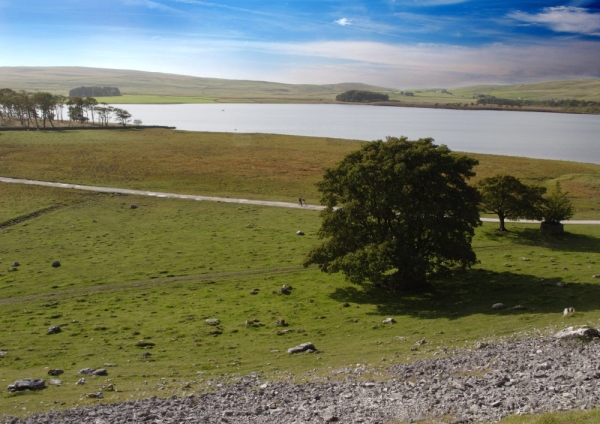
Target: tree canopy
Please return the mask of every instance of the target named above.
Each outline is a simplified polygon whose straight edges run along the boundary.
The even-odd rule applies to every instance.
[[[557,181],[553,190],[547,195],[545,203],[543,207],[543,218],[545,223],[552,224],[560,224],[561,221],[570,219],[573,215],[573,207],[571,201],[567,198],[568,192],[563,192],[560,182]]]
[[[330,273],[342,272],[350,282],[358,284],[370,283],[394,291],[405,289],[422,290],[428,286],[428,277],[437,272],[469,267],[477,261],[471,246],[474,228],[480,224],[478,209],[479,195],[475,188],[467,184],[477,160],[453,153],[444,145],[436,146],[431,138],[409,141],[406,137],[396,138],[388,137],[385,142],[380,140],[365,144],[361,149],[348,155],[335,167],[327,170],[318,188],[322,195],[321,202],[326,208],[322,213],[322,223],[318,236],[326,241],[311,250],[303,262],[304,266],[316,263],[322,271]]]
[[[98,86],[87,87],[83,86],[69,90],[69,97],[98,97],[117,96],[121,96],[120,90],[116,87],[112,87],[106,86],[102,87]]]
[[[366,102],[385,101],[389,101],[389,97],[387,94],[374,92],[370,91],[360,90],[350,90],[336,96],[336,101],[347,102]]]
[[[521,182],[517,177],[499,174],[494,176],[483,179],[478,184],[479,189],[482,197],[481,208],[483,212],[497,214],[500,222],[498,231],[507,231],[505,225],[505,219],[511,219],[515,220],[522,219],[542,219],[544,202],[543,194],[545,193],[546,189],[542,187],[533,185],[527,185]]]

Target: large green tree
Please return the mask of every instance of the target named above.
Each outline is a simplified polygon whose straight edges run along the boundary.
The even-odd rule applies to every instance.
[[[474,228],[480,224],[478,209],[479,195],[476,189],[467,184],[477,160],[453,153],[445,146],[436,146],[431,138],[409,141],[406,137],[396,138],[388,137],[385,142],[381,140],[365,144],[360,150],[350,154],[335,167],[327,170],[318,188],[322,195],[321,203],[325,206],[319,236],[325,242],[309,251],[303,265],[317,264],[325,273],[342,272],[350,282],[358,284],[370,283],[395,291],[404,289],[423,290],[428,286],[428,277],[433,273],[458,267],[463,269],[476,263],[476,256],[471,247]]]
[[[506,231],[505,222],[506,219],[516,220],[521,219],[534,219],[541,220],[543,215],[543,209],[545,202],[543,196],[546,190],[544,187],[533,185],[526,185],[514,176],[498,174],[484,179],[477,183],[482,197],[482,201],[480,206],[483,212],[497,214],[500,222],[498,231]]]

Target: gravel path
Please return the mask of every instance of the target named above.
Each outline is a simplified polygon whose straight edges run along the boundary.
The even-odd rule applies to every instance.
[[[494,345],[481,345],[473,351],[454,352],[453,356],[418,361],[405,365],[397,365],[375,375],[362,368],[337,370],[337,374],[346,378],[322,379],[300,384],[265,382],[257,375],[246,376],[232,385],[224,385],[213,393],[166,399],[156,398],[35,415],[26,419],[4,418],[4,424],[105,424],[138,423],[168,424],[181,423],[319,423],[331,422],[352,423],[393,423],[429,419],[455,423],[496,422],[511,414],[594,408],[600,402],[600,342],[562,341],[551,338],[533,338]]]
[[[307,205],[301,206],[297,203],[268,201],[235,198],[206,196],[190,195],[140,190],[94,186],[64,183],[51,182],[3,177],[0,177],[0,182],[18,184],[37,185],[51,187],[73,189],[109,193],[116,193],[155,197],[164,198],[176,198],[200,201],[213,201],[227,203],[237,203],[272,207],[295,208],[311,210],[323,210],[325,207],[318,205]],[[600,225],[600,220],[573,220],[562,222],[566,224],[588,224]],[[480,218],[484,222],[498,222],[498,218]],[[520,220],[517,222],[530,223],[539,223],[539,221],[525,220]],[[507,222],[515,222],[508,219]]]

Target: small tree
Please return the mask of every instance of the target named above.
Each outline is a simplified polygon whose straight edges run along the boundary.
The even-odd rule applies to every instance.
[[[507,231],[505,227],[505,219],[542,219],[544,200],[542,196],[547,189],[539,186],[532,186],[524,184],[518,179],[512,176],[498,174],[498,175],[481,180],[478,185],[482,198],[480,206],[483,212],[498,214],[500,223],[498,231]]]
[[[571,201],[567,198],[568,192],[562,192],[562,188],[560,182],[557,181],[553,191],[548,194],[546,201],[543,207],[543,215],[544,223],[552,225],[556,225],[561,223],[561,221],[570,219],[573,215],[573,207]]]
[[[114,113],[118,121],[125,127],[127,122],[129,122],[132,115],[126,110],[118,108],[114,108]]]
[[[433,273],[458,267],[463,269],[477,262],[471,246],[474,228],[480,224],[477,207],[479,195],[476,189],[468,185],[466,180],[473,176],[472,168],[478,163],[475,159],[453,154],[447,147],[434,145],[431,138],[410,141],[405,138],[388,138],[385,143],[381,140],[365,144],[359,151],[351,153],[334,168],[326,170],[323,180],[317,186],[322,195],[321,202],[326,208],[321,214],[322,220],[319,237],[326,240],[307,254],[303,265],[317,264],[325,273],[342,272],[350,282],[358,284],[369,282],[393,291],[404,288],[422,290],[428,286],[427,277]]]
[[[133,121],[134,125],[142,125],[142,120],[138,119],[136,119]]]

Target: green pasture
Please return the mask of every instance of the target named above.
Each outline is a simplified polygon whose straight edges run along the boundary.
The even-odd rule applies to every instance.
[[[100,103],[104,103],[116,105],[121,104],[167,104],[210,103],[215,102],[214,98],[194,96],[178,96],[156,95],[142,95],[126,94],[121,96],[101,97],[96,97],[96,100]]]
[[[296,202],[301,195],[311,204],[319,204],[319,194],[315,185],[321,178],[325,169],[334,165],[350,152],[359,148],[363,142],[328,138],[262,134],[190,132],[160,129],[145,130],[125,129],[107,131],[97,130],[52,132],[48,131],[0,132],[0,175],[9,177],[190,194]],[[600,165],[570,162],[467,153],[480,161],[473,182],[503,171],[526,181],[552,188],[558,179],[569,194],[576,210],[575,219],[600,219]]]
[[[568,325],[598,325],[600,280],[591,276],[600,273],[600,226],[567,225],[563,237],[541,236],[537,225],[508,223],[509,234],[497,234],[493,222],[478,228],[473,246],[481,263],[466,273],[434,281],[432,291],[421,295],[384,293],[351,285],[342,278],[299,266],[307,251],[319,241],[316,234],[320,224],[319,213],[304,209],[271,208],[239,204],[105,194],[35,186],[0,183],[0,322],[4,329],[0,341],[0,378],[5,386],[22,377],[47,378],[48,368],[64,368],[62,387],[51,386],[39,393],[0,393],[0,412],[15,415],[100,402],[84,396],[112,382],[118,391],[105,393],[104,402],[212,391],[216,380],[227,382],[252,372],[259,372],[264,380],[290,379],[296,381],[336,375],[336,370],[354,363],[380,371],[393,364],[450,353],[455,349],[472,348],[476,342],[549,334]],[[97,131],[0,133],[0,175],[35,179],[196,194],[294,201],[301,195],[311,203],[319,202],[315,185],[325,169],[362,144],[356,141],[257,134],[192,133],[164,130]],[[557,178],[574,196],[578,218],[598,219],[599,165],[482,155],[472,155],[480,160],[477,179],[504,170],[528,181],[550,186]],[[78,369],[107,367],[108,377],[89,378],[86,386],[76,385]],[[309,355],[288,356],[286,349],[310,340],[321,352]],[[564,307],[574,307],[578,313],[564,319],[562,315]],[[278,294],[283,283],[294,287],[290,295]],[[61,325],[62,333],[46,334],[50,325]],[[397,325],[381,324],[386,317],[395,317]],[[221,320],[217,327],[206,324],[208,317]],[[490,308],[499,301],[508,307],[499,311]],[[415,342],[424,338],[428,341],[414,352]],[[21,216],[15,225],[2,224]],[[548,423],[569,421],[513,421]],[[518,304],[527,309],[512,310]]]
[[[319,241],[315,235],[321,221],[316,211],[182,200],[81,193],[68,190],[0,184],[0,198],[20,198],[20,211],[60,204],[59,208],[0,231],[0,321],[4,329],[0,344],[3,385],[22,377],[47,378],[48,368],[64,368],[62,388],[52,386],[38,393],[0,394],[0,411],[14,415],[99,402],[84,397],[111,382],[118,391],[105,393],[105,402],[206,391],[212,389],[213,379],[229,381],[251,372],[260,372],[265,380],[288,379],[300,381],[317,376],[335,375],[335,370],[357,362],[377,371],[390,365],[448,353],[457,348],[471,348],[478,341],[546,334],[569,325],[597,325],[600,315],[595,299],[600,295],[599,281],[591,276],[600,272],[600,226],[567,226],[567,235],[556,237],[541,236],[536,225],[509,224],[510,233],[498,235],[493,224],[486,224],[478,230],[473,244],[481,263],[467,273],[434,282],[434,291],[421,295],[392,295],[350,285],[340,275],[329,275],[298,265],[310,247]],[[109,369],[108,377],[89,378],[85,387],[73,384],[81,377],[75,372],[86,367]],[[308,340],[322,352],[290,357],[285,350]],[[578,313],[566,319],[562,315],[563,308],[573,305]],[[283,283],[294,287],[290,296],[277,293]],[[61,325],[62,333],[46,335],[49,325]],[[495,302],[503,302],[508,308],[499,312],[490,308]],[[397,325],[382,325],[383,318],[395,317]],[[221,325],[211,327],[204,320],[217,317]],[[411,352],[416,341],[425,338],[428,343]],[[50,264],[57,259],[63,264],[57,269]],[[277,326],[277,319],[284,319],[288,326]],[[566,287],[556,287],[557,282],[568,282]],[[527,310],[512,310],[518,304]],[[541,277],[550,284],[541,286]]]

